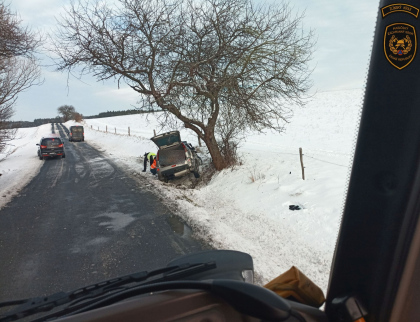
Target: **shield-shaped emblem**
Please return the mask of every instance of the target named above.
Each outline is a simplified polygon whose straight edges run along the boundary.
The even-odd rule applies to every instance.
[[[387,26],[385,30],[384,41],[384,52],[387,59],[393,66],[400,70],[408,66],[412,62],[415,57],[417,49],[417,41],[416,32],[414,26],[406,23],[395,23]]]

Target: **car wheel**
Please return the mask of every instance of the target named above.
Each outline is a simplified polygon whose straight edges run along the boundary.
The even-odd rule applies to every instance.
[[[194,176],[196,179],[200,178],[199,170],[198,159],[197,161],[196,159],[194,168],[193,172]]]
[[[164,181],[164,177],[159,171],[158,173],[158,180],[160,181]]]
[[[65,158],[66,157],[64,153],[62,156],[62,158]]]
[[[42,156],[38,156],[40,160],[43,160]]]

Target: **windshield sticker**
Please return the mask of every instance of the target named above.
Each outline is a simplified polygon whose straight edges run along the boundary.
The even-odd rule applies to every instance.
[[[385,30],[384,41],[384,52],[387,59],[393,66],[400,70],[408,66],[413,60],[416,54],[417,47],[417,43],[416,32],[414,26],[404,23],[393,23],[395,24],[388,25]]]
[[[399,4],[392,4],[381,8],[383,18],[389,14],[397,12],[404,12],[412,15],[417,18],[418,18],[419,13],[419,9],[411,5],[398,3]]]

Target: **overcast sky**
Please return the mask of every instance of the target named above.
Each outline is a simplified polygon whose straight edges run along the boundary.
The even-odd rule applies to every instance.
[[[369,60],[379,2],[374,0],[356,0],[348,1],[326,0],[290,0],[289,3],[298,11],[307,11],[303,26],[314,28],[317,38],[317,44],[312,65],[315,69],[312,76],[314,83],[314,90],[323,91],[358,88],[363,88]],[[42,59],[44,84],[40,86],[35,86],[20,95],[16,105],[13,120],[31,121],[36,118],[56,117],[58,107],[65,104],[74,106],[76,110],[84,115],[94,115],[104,111],[132,109],[136,105],[137,97],[136,92],[123,85],[119,90],[115,82],[99,83],[91,77],[84,78],[80,81],[72,77],[68,78],[66,73],[55,72],[50,60],[46,56]],[[63,7],[69,4],[71,0],[10,0],[11,8],[19,13],[24,23],[34,30],[42,33],[53,32],[55,25],[55,17],[63,11]]]

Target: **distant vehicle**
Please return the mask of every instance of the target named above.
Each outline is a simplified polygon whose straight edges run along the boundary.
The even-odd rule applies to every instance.
[[[40,160],[45,160],[48,156],[49,158],[56,157],[60,157],[65,158],[65,154],[63,141],[61,139],[57,134],[52,134],[42,138],[39,143],[35,144],[38,146],[38,156]]]
[[[70,129],[70,134],[69,141],[84,141],[84,130],[83,126],[71,126]]]
[[[186,175],[192,172],[196,178],[200,178],[199,170],[199,166],[201,162],[201,158],[197,154],[196,150],[191,144],[181,140],[179,131],[173,131],[165,133],[152,137],[151,139],[159,148],[156,158],[158,179],[166,182],[170,179]]]

